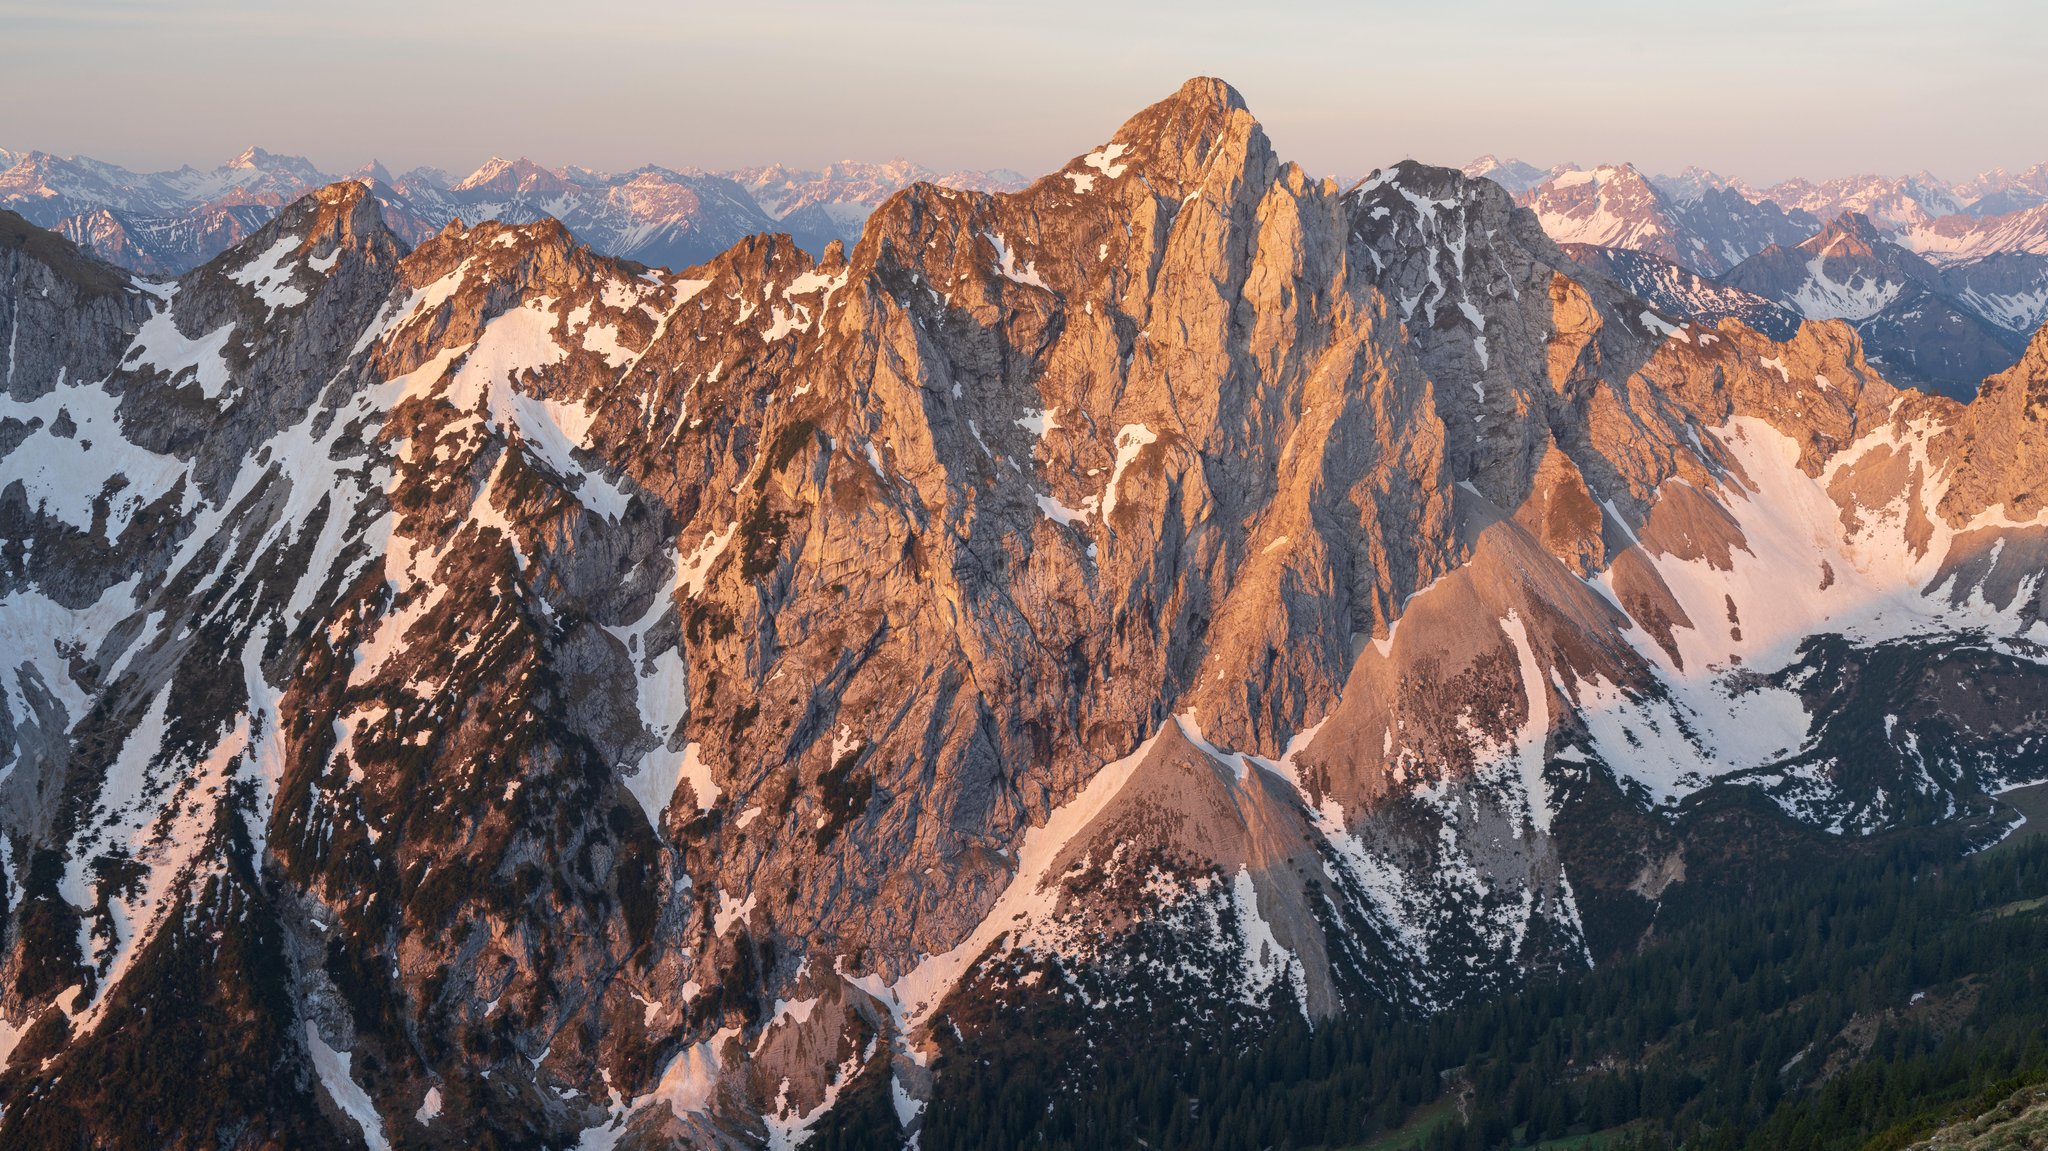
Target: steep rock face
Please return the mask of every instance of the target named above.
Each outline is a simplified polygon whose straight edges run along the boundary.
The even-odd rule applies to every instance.
[[[57,1146],[78,1129],[109,1145],[786,1145],[857,1112],[908,1138],[947,1061],[1017,1012],[1057,1012],[1075,1036],[1133,1042],[1195,1024],[1246,1035],[1277,1011],[1439,1005],[1636,943],[1673,878],[1717,865],[1698,818],[1708,794],[1759,794],[1792,838],[1983,814],[1995,785],[2048,775],[2036,713],[1989,715],[1940,685],[1962,663],[2015,698],[2042,698],[2036,392],[2048,387],[2043,340],[1971,405],[1894,391],[1844,323],[1808,322],[1786,341],[1656,307],[1568,256],[1494,183],[1408,163],[1341,190],[1279,160],[1234,90],[1198,79],[1037,183],[1001,196],[918,183],[885,201],[852,251],[753,237],[677,274],[595,256],[555,220],[447,228],[408,248],[361,183],[321,189],[121,323],[105,316],[6,417],[29,431],[0,454],[9,526],[0,655],[14,756],[0,771],[7,885],[0,1142]],[[56,406],[94,434],[58,484]],[[113,1108],[101,1068],[160,1066]],[[42,284],[64,261],[35,254],[11,284]],[[156,1052],[208,1053],[205,1077]]]
[[[0,211],[0,291],[10,304],[0,326],[0,342],[7,350],[0,386],[13,401],[29,402],[45,394],[65,377],[95,379],[111,371],[127,342],[149,313],[148,293],[127,274],[96,259],[12,213]]]

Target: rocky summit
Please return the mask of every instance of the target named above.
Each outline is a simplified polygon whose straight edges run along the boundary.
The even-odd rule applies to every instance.
[[[680,272],[596,254],[553,218],[448,226],[408,243],[360,180],[318,188],[175,282],[143,282],[14,217],[0,218],[0,913],[0,1145],[11,1147],[769,1147],[938,1140],[947,1083],[1016,1035],[1037,1035],[1071,1073],[1157,1045],[1248,1043],[1282,1021],[1439,1012],[1637,952],[1674,890],[1761,874],[1897,828],[1948,826],[1987,843],[2006,828],[1993,792],[2048,777],[2048,333],[1964,402],[1898,386],[1849,321],[1786,312],[1818,279],[1721,290],[1710,322],[1672,304],[1700,281],[1567,252],[1498,183],[1406,162],[1345,188],[1284,161],[1229,85],[1198,78],[1026,187],[996,194],[915,182],[879,203],[852,246],[753,235]],[[1783,246],[1754,257],[1881,293],[1888,280]],[[1582,182],[1589,220],[1642,180],[1617,172]],[[477,190],[544,199],[547,182],[509,165]]]

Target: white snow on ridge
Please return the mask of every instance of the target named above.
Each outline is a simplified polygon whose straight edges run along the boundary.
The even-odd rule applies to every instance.
[[[714,923],[716,934],[722,937],[734,926],[747,921],[756,906],[756,894],[750,891],[743,900],[735,900],[729,893],[719,890],[719,905],[714,914]]]
[[[605,628],[624,646],[634,669],[639,716],[655,745],[642,755],[635,771],[623,781],[646,814],[651,827],[659,833],[662,814],[672,800],[680,780],[696,758],[697,744],[670,750],[679,739],[689,713],[687,665],[680,642],[655,655],[648,655],[651,631],[671,610],[688,574],[679,558],[670,556],[675,571],[669,583],[656,594],[644,615],[632,624]],[[708,808],[717,797],[715,784],[708,791],[702,781],[692,779],[693,791],[701,808]]]
[[[1256,1008],[1265,1004],[1274,985],[1283,978],[1292,984],[1296,1004],[1305,1012],[1309,1001],[1305,972],[1293,953],[1277,940],[1270,923],[1259,912],[1256,885],[1249,869],[1241,867],[1232,878],[1231,899],[1244,940],[1247,980],[1241,991],[1241,1001]]]
[[[814,269],[795,278],[783,291],[783,295],[787,298],[823,291],[829,293],[844,285],[847,273],[842,271],[838,276],[829,276],[821,271]]]
[[[644,1110],[664,1103],[675,1117],[708,1113],[714,1099],[721,1067],[720,1050],[738,1031],[726,1027],[704,1041],[681,1050],[671,1058],[654,1087],[647,1094],[627,1101],[613,1088],[607,1118],[598,1125],[582,1131],[576,1151],[613,1151],[626,1136],[633,1117]],[[608,1071],[604,1081],[610,1086]]]
[[[1992,321],[2011,331],[2030,334],[2048,322],[2048,284],[2030,291],[1988,295],[1969,288],[1961,297]]]
[[[1064,526],[1085,525],[1091,514],[1094,498],[1084,501],[1084,506],[1078,509],[1067,506],[1056,497],[1049,494],[1039,494],[1034,497],[1042,515]]]
[[[1935,263],[1952,264],[2000,253],[2048,254],[2048,205],[2037,206],[2001,216],[1975,218],[1955,214],[1911,223],[1896,237],[1902,245]]]
[[[696,549],[678,565],[677,585],[689,598],[700,594],[716,561],[728,546],[739,525],[735,519],[721,532],[707,531]]]
[[[203,758],[193,761],[184,752],[164,750],[170,689],[167,684],[122,744],[84,827],[70,842],[59,894],[85,915],[80,941],[87,961],[101,966],[105,973],[98,998],[74,1025],[77,1036],[91,1032],[101,1022],[111,989],[118,986],[143,945],[163,924],[163,914],[176,899],[181,877],[208,845],[214,806],[197,798],[221,790],[249,744],[250,724],[244,715]],[[103,855],[117,849],[142,868],[141,880],[130,887],[106,893],[113,937],[90,934],[98,890],[92,863]]]
[[[572,336],[581,335],[581,347],[603,357],[609,366],[616,370],[635,362],[637,354],[620,343],[621,330],[614,324],[607,321],[593,320],[593,308],[586,302],[571,310],[565,319],[566,331]],[[618,307],[609,303],[618,284],[608,284],[604,294],[608,306]]]
[[[229,274],[230,280],[253,289],[257,299],[265,305],[267,313],[273,314],[280,308],[297,307],[308,299],[307,293],[289,282],[297,268],[289,263],[303,241],[297,236],[281,235],[270,249],[252,258],[241,268]]]
[[[2002,613],[1975,599],[1955,608],[1939,588],[1927,590],[1959,531],[1936,516],[1925,553],[1913,551],[1905,538],[1911,492],[1900,493],[1888,507],[1858,509],[1863,530],[1845,537],[1840,508],[1826,490],[1836,475],[1873,451],[1904,451],[1925,477],[1920,503],[1937,507],[1947,486],[1925,452],[1932,425],[1917,425],[1903,434],[1888,425],[1837,454],[1816,479],[1799,470],[1797,443],[1760,420],[1740,416],[1716,433],[1756,488],[1729,487],[1721,500],[1738,525],[1745,544],[1730,551],[1731,571],[1669,555],[1647,555],[1695,627],[1672,630],[1683,668],[1640,629],[1627,633],[1665,687],[1668,699],[1642,698],[1600,679],[1567,685],[1604,761],[1646,786],[1657,799],[1678,799],[1718,777],[1768,767],[1804,747],[1811,721],[1798,694],[1735,672],[1769,674],[1791,664],[1806,637],[1833,632],[1863,643],[1977,627],[2008,635],[2020,630],[2019,605]],[[1618,603],[1609,574],[1595,585]],[[1984,516],[1969,527],[1996,525]]]
[[[111,629],[134,612],[139,579],[134,577],[105,591],[93,605],[80,609],[66,608],[35,590],[20,588],[0,598],[0,617],[8,625],[0,631],[0,698],[18,729],[35,725],[31,718],[36,715],[23,682],[37,683],[55,699],[64,713],[60,722],[66,727],[83,717],[92,699],[72,678],[68,651],[74,649],[90,654],[99,654]],[[12,773],[14,763],[0,768],[0,781]]]
[[[1012,422],[1036,437],[1042,438],[1049,432],[1060,428],[1057,418],[1059,409],[1055,407],[1046,409],[1026,409],[1025,415]]]
[[[1551,828],[1552,810],[1550,790],[1544,776],[1546,742],[1550,731],[1550,687],[1532,650],[1526,626],[1517,614],[1512,612],[1500,623],[1516,653],[1525,697],[1525,720],[1508,752],[1517,768],[1530,819],[1537,832],[1547,834]]]
[[[1645,328],[1663,338],[1675,338],[1683,342],[1691,342],[1689,334],[1683,325],[1673,325],[1652,311],[1644,310],[1639,316]]]
[[[367,327],[351,350],[351,355],[360,353],[389,333],[399,331],[438,308],[454,295],[464,281],[469,265],[466,261],[451,272],[412,292],[406,300],[389,302],[379,313],[377,320]]]
[[[787,311],[779,304],[771,305],[771,325],[761,333],[765,342],[772,343],[794,332],[809,332],[811,325],[811,316],[808,308],[797,304]]]
[[[846,1060],[834,1069],[833,1077],[827,1084],[822,1098],[814,1109],[807,1113],[801,1111],[800,1106],[789,1101],[787,1097],[789,1082],[786,1077],[782,1082],[782,1090],[767,1113],[762,1118],[769,1132],[768,1151],[797,1151],[809,1137],[813,1126],[833,1109],[842,1088],[857,1076],[861,1067],[860,1052],[851,1052]]]
[[[479,410],[491,424],[519,440],[541,463],[562,479],[584,507],[615,522],[623,516],[630,497],[599,470],[587,470],[574,459],[573,452],[585,448],[594,416],[582,405],[533,396],[512,385],[517,375],[562,362],[567,352],[553,339],[557,320],[545,301],[506,312],[490,322],[446,388],[446,401],[460,410]]]

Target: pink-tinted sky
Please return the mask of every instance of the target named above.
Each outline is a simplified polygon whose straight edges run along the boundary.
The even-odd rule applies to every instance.
[[[582,3],[461,0],[0,0],[0,147],[82,153],[136,167],[209,166],[254,143],[344,172],[374,156],[395,169],[426,163],[463,173],[493,154],[617,170],[645,163],[713,167],[905,156],[933,166],[1046,170],[1106,137],[1125,116],[1200,73],[1235,83],[1285,155],[1316,172],[1355,175],[1402,157],[1457,164],[1485,151],[1548,163],[1630,161],[1654,172],[1696,163],[1751,180],[1929,169],[1950,178],[2048,160],[2047,7],[2027,0],[1788,0],[1674,4],[1585,0],[1566,5],[1500,2],[1362,3],[1026,0],[1006,3],[825,0],[588,0]]]

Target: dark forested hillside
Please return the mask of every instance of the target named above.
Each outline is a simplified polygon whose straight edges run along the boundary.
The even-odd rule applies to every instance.
[[[1353,1148],[1647,1147],[1845,1149],[1902,1147],[1946,1121],[1990,1108],[2018,1085],[2048,1072],[2048,838],[1957,860],[1955,841],[1915,835],[1702,897],[1682,920],[1664,917],[1644,950],[1582,976],[1540,983],[1501,1000],[1423,1020],[1389,1011],[1309,1024],[1290,1010],[1267,1040],[1246,1051],[1216,1051],[1197,1033],[1173,1054],[1080,1062],[1093,1068],[1075,1091],[1059,1091],[1073,1064],[1046,1035],[1058,1021],[965,1031],[943,1059],[922,1145],[928,1151],[1166,1147],[1188,1149]]]

